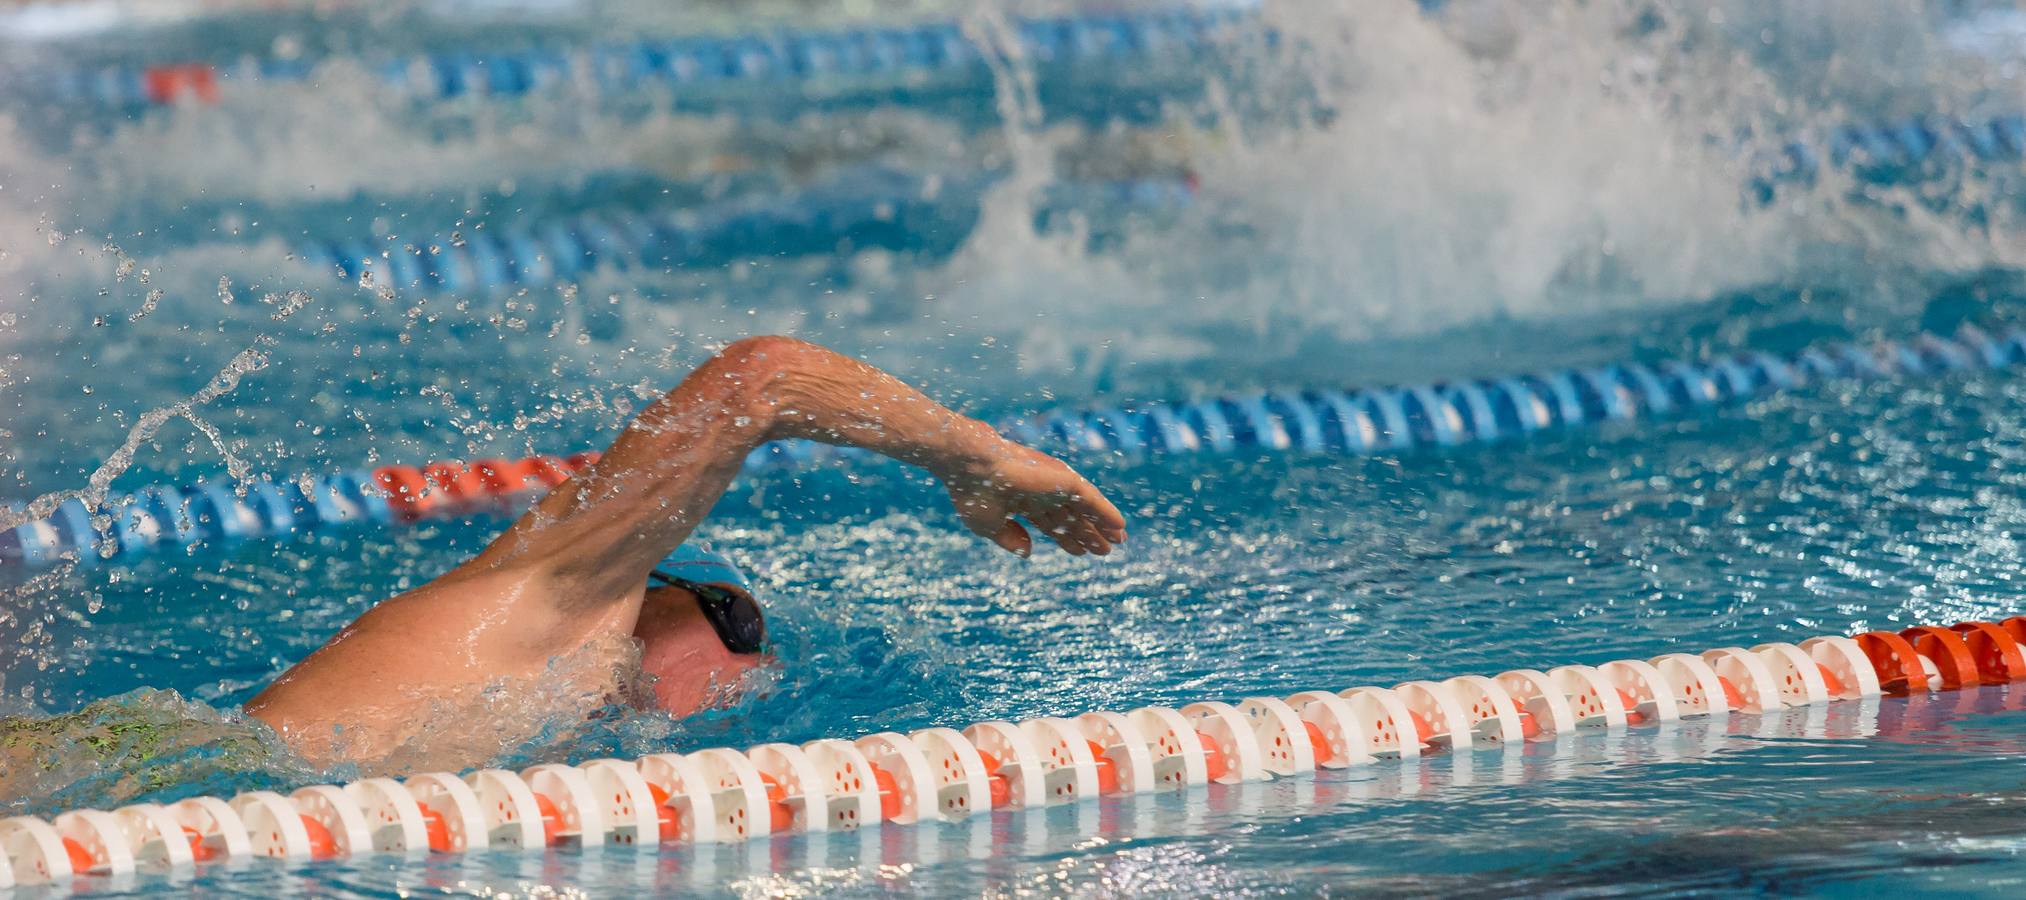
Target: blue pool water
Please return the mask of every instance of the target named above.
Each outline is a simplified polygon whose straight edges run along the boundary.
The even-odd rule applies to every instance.
[[[864,356],[977,415],[1254,388],[1457,378],[2013,324],[2022,316],[2021,162],[1976,158],[1849,166],[1766,187],[1787,136],[1930,115],[1992,120],[2026,108],[1998,18],[1979,4],[1852,4],[1768,12],[1751,5],[1552,4],[1522,13],[1491,4],[1398,2],[1338,14],[1265,7],[1181,65],[1030,59],[1036,90],[982,68],[895,85],[820,79],[710,95],[657,90],[390,101],[368,62],[508,37],[513,46],[781,27],[798,5],[679,21],[621,4],[488,14],[425,4],[389,18],[289,13],[120,27],[115,38],[7,38],[44,69],[308,53],[315,79],[222,87],[219,103],[133,110],[16,97],[0,119],[0,498],[20,504],[109,475],[114,490],[232,471],[275,473],[592,447],[726,339],[782,330]],[[294,759],[237,705],[375,601],[422,583],[484,546],[500,520],[330,531],[27,572],[0,562],[0,797],[12,815],[344,780],[368,773],[590,759],[1502,671],[2026,612],[2020,579],[2026,381],[1998,372],[1824,387],[1688,417],[1390,458],[1291,455],[1075,459],[1130,517],[1133,541],[1112,559],[1005,558],[961,532],[935,484],[894,464],[751,474],[716,509],[705,533],[759,574],[780,659],[718,710],[686,721],[508,691],[483,710],[447,709],[438,743],[330,771]],[[260,864],[82,882],[88,890],[278,895],[676,890],[714,894],[1296,894],[2017,893],[2026,875],[2026,694],[1989,688],[1648,729],[1275,782],[754,846]],[[452,286],[439,274],[343,285],[331,273],[348,242],[428,259],[585,217],[610,224],[650,219],[684,235],[549,279]],[[505,741],[487,723],[508,713],[543,719],[540,738]],[[1003,34],[999,15],[1058,14],[1015,4],[973,15],[966,34]],[[809,27],[887,27],[824,8]]]

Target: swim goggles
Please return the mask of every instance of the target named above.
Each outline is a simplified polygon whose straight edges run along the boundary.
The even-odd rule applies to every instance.
[[[697,597],[702,613],[726,648],[734,654],[757,654],[764,650],[766,639],[764,616],[761,607],[751,593],[745,575],[726,559],[699,545],[685,544],[650,573],[650,581],[687,590]]]

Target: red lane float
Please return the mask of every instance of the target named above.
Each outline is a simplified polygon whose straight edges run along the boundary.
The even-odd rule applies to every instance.
[[[373,470],[373,478],[395,517],[403,521],[460,514],[488,506],[495,506],[554,488],[597,460],[597,453],[578,453],[565,458],[543,455],[508,460],[492,458],[470,461],[437,461],[420,466],[386,466]]]
[[[1944,690],[1956,690],[1981,683],[1975,656],[1961,634],[1948,628],[1936,626],[1916,626],[1902,630],[1899,635],[1906,639],[1920,656],[1934,664]]]
[[[1952,626],[1953,630],[1962,633],[1974,657],[1981,680],[1988,684],[2001,684],[2026,678],[2026,653],[2022,653],[2018,640],[2001,626],[1986,622],[1962,622]]]
[[[1805,706],[1896,693],[2008,683],[2026,677],[2025,616],[1997,622],[1970,622],[1758,645],[1535,670],[1270,697],[1004,722],[788,744],[771,742],[743,751],[722,748],[527,768],[363,779],[343,787],[310,786],[287,795],[253,790],[229,800],[196,796],[173,805],[65,812],[51,823],[27,816],[0,820],[0,884],[61,882],[82,874],[123,873],[143,865],[174,868],[254,856],[315,860],[379,853],[453,853],[488,848],[738,842],[774,834],[962,820],[971,815],[1198,785],[1264,781],[1389,759],[1406,766],[1428,753],[1517,746],[1576,733]],[[411,496],[424,504],[547,487],[587,461],[536,459],[437,467],[434,482]],[[424,472],[390,467],[377,474],[381,484],[413,485]]]
[[[1930,687],[1929,677],[1922,662],[1923,658],[1907,640],[1898,634],[1884,631],[1873,631],[1857,635],[1854,639],[1873,665],[1882,691],[1888,694],[1902,694]]]

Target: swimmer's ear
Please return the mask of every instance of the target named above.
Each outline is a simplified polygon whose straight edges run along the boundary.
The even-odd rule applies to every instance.
[[[1023,558],[1028,558],[1032,551],[1032,539],[1026,529],[1016,520],[1008,519],[992,540],[1003,548]]]

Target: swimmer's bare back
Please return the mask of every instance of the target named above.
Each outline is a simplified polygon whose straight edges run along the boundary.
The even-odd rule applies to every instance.
[[[799,438],[863,448],[927,469],[943,481],[965,526],[1022,557],[1033,548],[1022,518],[1072,554],[1105,554],[1126,537],[1123,516],[1094,487],[1059,460],[1006,440],[988,426],[952,411],[874,367],[805,342],[784,337],[754,337],[733,343],[631,421],[598,462],[552,491],[478,555],[428,584],[378,604],[248,702],[247,712],[275,727],[296,750],[315,762],[379,758],[438,724],[430,720],[444,698],[506,680],[556,677],[555,660],[567,659],[585,697],[609,696],[626,666],[651,569],[687,538],[736,476],[748,453],[769,440]]]

